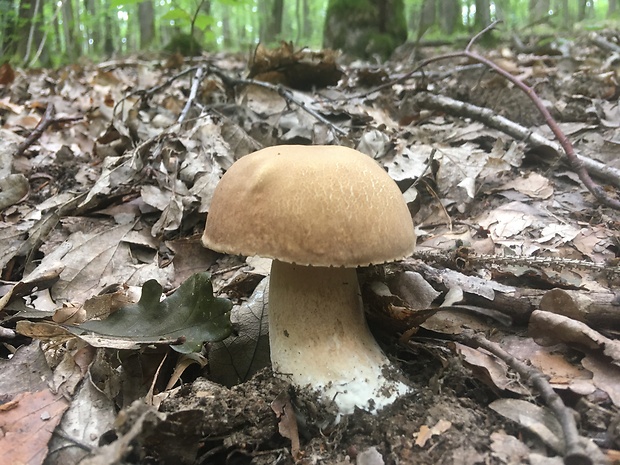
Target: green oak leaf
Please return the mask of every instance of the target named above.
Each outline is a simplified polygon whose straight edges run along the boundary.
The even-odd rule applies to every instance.
[[[103,338],[119,339],[140,344],[170,344],[173,349],[181,353],[199,352],[204,341],[211,342],[223,340],[231,333],[230,312],[233,304],[227,299],[214,297],[210,276],[207,272],[193,274],[173,294],[161,301],[162,287],[156,280],[150,280],[144,283],[140,300],[136,303],[121,308],[104,320],[90,320],[78,326],[66,327],[69,331],[79,336],[94,334]],[[93,337],[86,339],[91,342]],[[100,344],[105,347],[105,343]]]

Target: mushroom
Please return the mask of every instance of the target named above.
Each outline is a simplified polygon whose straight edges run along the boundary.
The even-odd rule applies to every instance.
[[[269,333],[271,357],[274,372],[298,386],[308,386],[336,403],[341,414],[352,413],[356,407],[375,413],[410,390],[372,336],[366,323],[355,267],[402,259],[414,251],[415,235],[411,216],[398,186],[371,157],[349,148],[336,146],[274,146],[242,157],[225,173],[215,190],[202,239],[203,245],[215,251],[250,256],[257,255],[273,259],[269,287]]]

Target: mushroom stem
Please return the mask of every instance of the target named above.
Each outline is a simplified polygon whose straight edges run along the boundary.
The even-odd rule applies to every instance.
[[[373,413],[390,404],[399,396],[408,392],[411,388],[395,378],[398,374],[380,348],[370,332],[365,320],[355,268],[302,266],[274,260],[271,271],[269,297],[269,317],[271,358],[274,371],[299,386],[308,386],[319,391],[324,398],[334,400],[342,414],[353,413],[355,406]]]

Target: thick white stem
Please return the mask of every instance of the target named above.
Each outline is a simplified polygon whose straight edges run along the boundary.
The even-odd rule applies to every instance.
[[[269,318],[271,357],[274,371],[299,386],[309,386],[319,391],[322,396],[334,400],[343,414],[353,413],[355,406],[373,412],[390,404],[399,396],[409,391],[409,387],[394,378],[394,370],[369,331],[365,320],[355,268],[317,267],[295,265],[274,260],[271,272],[269,298]]]

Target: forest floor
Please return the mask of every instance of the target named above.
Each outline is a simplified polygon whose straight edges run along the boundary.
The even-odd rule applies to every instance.
[[[258,48],[249,69],[245,57],[217,53],[189,61],[175,55],[163,60],[135,58],[69,66],[58,70],[13,70],[8,64],[0,67],[0,452],[3,464],[406,464],[620,464],[620,214],[617,209],[620,186],[620,34],[611,30],[570,39],[530,37],[489,48],[458,46],[404,46],[385,64],[345,60],[332,53]],[[374,416],[359,409],[336,424],[328,421],[331,407],[320,404],[311,391],[293,388],[270,372],[266,311],[268,259],[226,256],[203,248],[200,240],[213,192],[221,176],[237,159],[263,147],[280,144],[335,144],[353,147],[375,158],[398,184],[415,216],[418,250],[414,256],[400,262],[359,270],[370,327],[387,354],[398,364],[414,390]],[[195,317],[196,295],[203,295],[211,317],[208,322],[177,324]],[[175,316],[155,327],[147,322],[149,313],[173,307]],[[217,324],[229,316],[230,304],[210,298],[211,286],[215,295],[232,300],[232,334]],[[106,328],[106,315],[134,314],[137,318]],[[573,147],[592,179],[574,169],[569,156]],[[549,114],[543,115],[519,84],[524,82]],[[75,325],[94,318],[103,320],[87,331]],[[500,75],[478,60],[476,52],[492,61]],[[435,60],[442,54],[465,51],[467,55]]]

